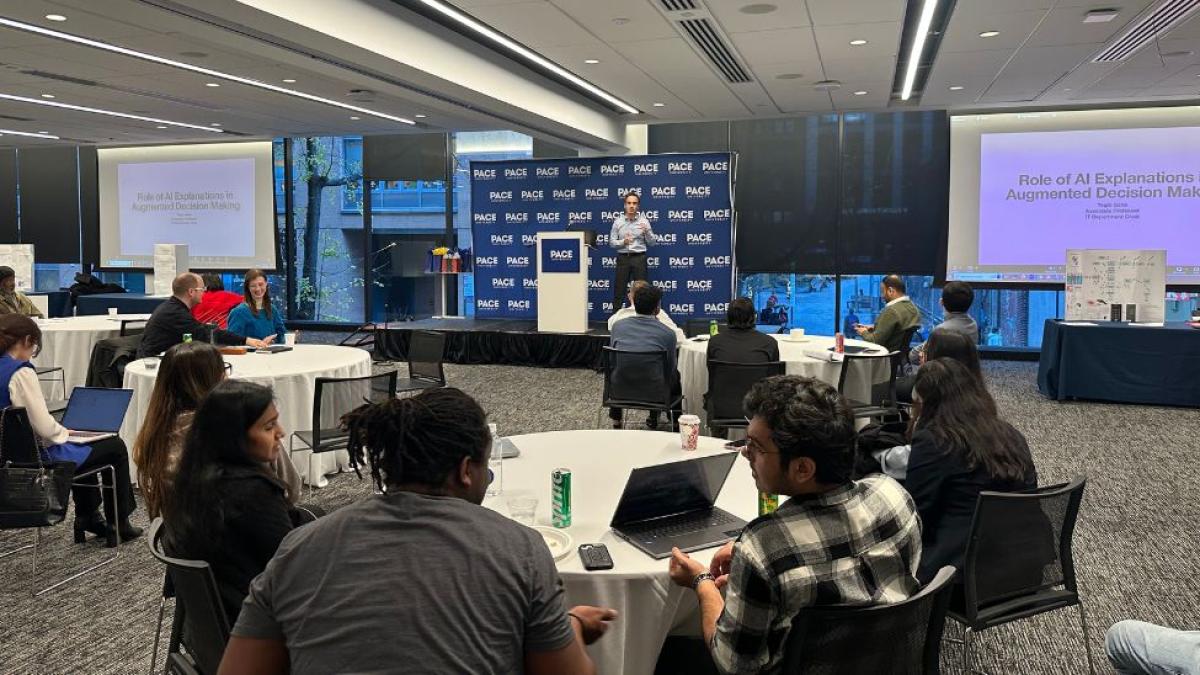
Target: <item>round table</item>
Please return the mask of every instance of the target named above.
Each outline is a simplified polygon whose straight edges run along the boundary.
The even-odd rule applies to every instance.
[[[96,343],[103,339],[118,337],[120,333],[121,320],[146,320],[150,315],[140,314],[136,315],[119,315],[115,319],[108,316],[83,316],[37,320],[42,336],[40,354],[31,361],[38,367],[62,367],[65,381],[65,396],[56,382],[48,382],[42,386],[48,399],[68,398],[74,388],[85,384],[92,350]]]
[[[804,341],[790,341],[786,335],[771,335],[779,344],[780,358],[786,365],[786,373],[815,378],[836,387],[841,369],[841,363],[809,356],[804,352],[819,352],[824,355],[835,343],[835,338],[824,336],[807,336]],[[704,416],[703,403],[704,395],[708,389],[707,354],[707,340],[699,341],[690,338],[679,346],[678,364],[684,400],[684,412]],[[846,395],[857,400],[870,401],[872,384],[888,381],[889,374],[887,361],[882,359],[869,368],[857,367],[848,375],[845,390]],[[884,348],[865,341],[846,339],[844,344],[869,348],[880,351]]]
[[[678,433],[642,431],[585,430],[540,433],[508,437],[522,451],[518,458],[503,460],[503,493],[486,499],[483,505],[508,514],[506,497],[514,493],[534,494],[538,499],[536,525],[550,525],[550,471],[560,467],[572,470],[572,526],[564,530],[571,536],[573,552],[582,543],[604,543],[614,560],[613,570],[585,571],[576,551],[556,564],[564,584],[568,606],[583,604],[614,607],[620,616],[603,638],[587,648],[602,674],[613,675],[652,673],[665,637],[675,628],[695,624],[688,632],[698,630],[696,598],[669,581],[667,559],[654,560],[617,536],[608,526],[632,468],[726,452],[723,440],[701,436],[698,451],[682,451]],[[738,457],[718,497],[717,506],[748,521],[757,516],[757,491],[747,461]],[[690,554],[707,565],[716,548]]]
[[[292,351],[270,354],[248,353],[244,355],[225,355],[225,362],[232,365],[231,377],[252,381],[273,388],[282,427],[288,433],[311,430],[317,377],[360,377],[372,374],[370,356],[367,351],[351,347],[297,344]],[[146,412],[158,370],[147,369],[146,359],[132,361],[125,370],[123,386],[134,391],[120,434],[132,453],[133,444]],[[327,482],[324,476],[347,466],[349,456],[343,451],[314,454],[306,450],[298,450],[292,457],[298,471],[306,482],[322,486]],[[303,444],[297,443],[296,448],[304,448]]]

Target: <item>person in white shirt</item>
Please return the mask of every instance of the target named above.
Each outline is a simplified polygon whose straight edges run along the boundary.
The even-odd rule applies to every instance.
[[[629,284],[628,296],[629,306],[620,309],[608,319],[608,328],[610,332],[615,324],[619,321],[629,317],[636,316],[637,312],[633,304],[633,295],[637,288],[650,285],[650,282],[643,280],[635,280]],[[677,343],[683,343],[686,339],[686,335],[683,330],[678,327],[664,310],[660,308],[656,317],[662,324],[669,328],[675,333]]]
[[[628,285],[632,280],[648,280],[647,248],[655,243],[653,229],[648,219],[640,211],[640,195],[632,190],[623,197],[624,212],[614,220],[610,234],[610,245],[617,250],[617,262],[615,278],[613,286],[613,309],[614,313],[621,308]]]

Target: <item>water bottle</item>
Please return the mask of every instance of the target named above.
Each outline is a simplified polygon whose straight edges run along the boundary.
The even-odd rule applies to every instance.
[[[502,440],[497,431],[497,425],[493,423],[488,424],[491,437],[491,445],[488,464],[490,481],[486,491],[486,496],[496,496],[502,493],[503,487],[503,479]]]
[[[710,336],[714,336],[718,334],[719,330],[719,326],[717,320],[710,320],[709,328],[709,332]]]

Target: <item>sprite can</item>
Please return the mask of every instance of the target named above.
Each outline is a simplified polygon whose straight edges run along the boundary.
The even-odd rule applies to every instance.
[[[572,526],[572,508],[571,504],[572,492],[572,474],[570,469],[564,468],[558,468],[552,471],[552,492],[551,496],[552,506],[552,525],[557,528],[566,528]]]
[[[768,514],[776,510],[779,505],[779,495],[759,491],[758,500],[758,515],[761,516]]]
[[[188,343],[192,342],[192,334],[190,333],[184,333],[182,336],[182,342],[184,343]]]

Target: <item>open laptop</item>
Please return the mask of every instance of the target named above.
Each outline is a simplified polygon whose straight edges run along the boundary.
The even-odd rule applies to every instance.
[[[72,432],[68,439],[70,442],[84,444],[115,436],[122,424],[133,393],[132,389],[118,389],[83,387],[77,387],[73,389],[62,419],[61,424]]]
[[[722,544],[739,534],[747,522],[713,505],[739,453],[724,453],[675,462],[632,469],[610,525],[619,536],[654,559],[668,558],[674,545],[687,552],[708,548]]]

